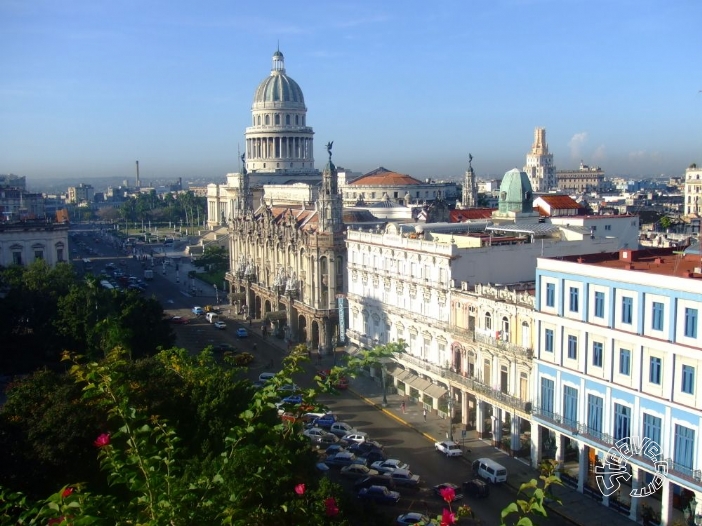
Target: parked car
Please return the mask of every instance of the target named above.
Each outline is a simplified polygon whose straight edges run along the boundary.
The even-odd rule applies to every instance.
[[[395,483],[389,476],[381,474],[376,475],[371,475],[359,480],[354,484],[354,488],[358,490],[362,488],[367,488],[374,485],[384,486],[390,489],[395,489],[396,487]]]
[[[189,320],[186,318],[179,316],[173,316],[170,321],[174,324],[188,324]]]
[[[489,496],[490,492],[490,488],[488,484],[484,481],[480,479],[475,479],[463,482],[463,492],[467,495],[474,498],[484,498]]]
[[[481,458],[474,461],[472,465],[473,472],[479,477],[484,480],[495,484],[507,481],[508,472],[506,468],[497,462],[489,458]]]
[[[238,338],[247,338],[248,336],[248,330],[242,327],[237,329],[236,334]]]
[[[192,313],[198,316],[206,314],[203,308],[198,306],[196,306],[192,308]]]
[[[347,466],[342,467],[340,472],[341,476],[352,478],[364,478],[373,475],[377,475],[379,471],[369,468],[363,464],[352,464]]]
[[[434,486],[433,491],[434,495],[439,497],[443,499],[442,493],[441,495],[442,490],[451,489],[455,492],[454,501],[461,500],[463,499],[463,495],[461,492],[461,488],[457,485],[452,483],[446,482],[448,483],[442,483]]]
[[[330,428],[332,424],[336,422],[336,418],[333,414],[329,413],[313,420],[313,426],[321,427],[326,429]]]
[[[359,458],[365,459],[367,464],[370,465],[374,463],[374,462],[387,460],[387,457],[383,451],[378,449],[374,449],[368,452],[358,455],[360,454],[356,453]]]
[[[364,488],[359,491],[358,496],[361,500],[370,501],[379,504],[397,504],[400,498],[400,494],[396,491],[392,491],[383,486],[371,486],[368,488]]]
[[[321,436],[328,433],[327,432],[327,431],[321,428],[311,428],[304,430],[302,434],[307,437],[310,438]]]
[[[340,437],[343,437],[348,434],[357,431],[352,426],[344,422],[335,422],[330,426],[329,431]]]
[[[405,514],[398,516],[395,522],[396,526],[410,526],[418,524],[430,524],[431,519],[427,516],[421,513],[417,512],[410,512]]]
[[[365,442],[367,438],[367,433],[359,431],[355,431],[343,436],[342,440],[348,443],[360,443]]]
[[[233,353],[237,352],[237,350],[233,345],[226,343],[221,343],[213,346],[213,350],[217,352],[224,353]]]
[[[297,385],[293,383],[294,384],[287,384],[282,386],[277,389],[278,392],[285,392],[294,393],[300,390],[298,386]]]
[[[324,448],[337,443],[339,440],[337,436],[330,433],[326,433],[316,437],[311,438],[311,443],[317,445],[318,448]]]
[[[397,469],[388,474],[394,481],[397,486],[402,486],[416,488],[419,486],[420,480],[419,476],[406,469]]]
[[[259,375],[258,380],[262,382],[267,382],[273,378],[274,378],[275,374],[276,373],[268,372],[264,372]]]
[[[409,470],[409,465],[397,459],[386,459],[388,460],[374,462],[370,467],[377,470],[381,473],[388,473],[394,471],[398,469],[402,469]]]
[[[331,456],[341,452],[345,452],[346,450],[343,446],[337,443],[338,444],[333,444],[326,448],[325,452],[324,452],[327,456]]]
[[[462,456],[462,451],[460,447],[457,443],[450,441],[445,441],[441,442],[436,442],[435,447],[436,451],[444,454],[448,457],[457,457]]]
[[[214,324],[214,328],[219,330],[223,330],[226,329],[226,323],[222,321],[216,321]]]
[[[363,454],[374,450],[378,450],[383,451],[384,447],[380,442],[369,440],[364,441],[366,442],[353,444],[349,446],[349,449],[353,449],[356,454]]]
[[[325,463],[330,466],[341,467],[348,466],[353,464],[357,464],[361,462],[354,454],[346,452],[340,452],[324,460]]]

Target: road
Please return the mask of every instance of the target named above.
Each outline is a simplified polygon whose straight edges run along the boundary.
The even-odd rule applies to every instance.
[[[421,476],[421,488],[417,490],[401,489],[403,497],[398,506],[387,511],[390,517],[408,511],[431,512],[433,516],[440,514],[444,503],[430,491],[434,485],[445,482],[452,482],[459,485],[472,477],[469,463],[462,459],[445,457],[435,451],[432,443],[417,431],[397,421],[349,392],[342,392],[337,396],[325,395],[320,398],[340,419],[365,432],[373,439],[383,444],[390,458],[398,458],[410,464],[411,471]],[[275,365],[273,373],[280,368],[285,351],[260,334],[259,327],[252,327],[249,338],[239,339],[235,337],[236,327],[250,327],[246,321],[233,319],[233,312],[228,315],[227,306],[222,306],[222,317],[227,323],[227,330],[217,330],[201,316],[194,316],[191,311],[192,307],[214,303],[214,296],[192,297],[175,278],[175,268],[166,266],[166,275],[157,267],[147,293],[155,295],[161,302],[167,315],[187,317],[190,322],[185,325],[174,325],[178,346],[195,353],[210,345],[227,343],[242,351],[251,352],[256,357],[246,375],[254,381],[261,372],[271,370],[268,364],[272,359]],[[480,525],[499,526],[501,510],[516,499],[514,492],[504,485],[491,485],[491,495],[485,499],[465,498],[463,502],[472,508]],[[102,253],[79,257],[90,257],[95,261],[94,272],[98,273],[109,261],[118,264],[123,262],[128,274],[143,277],[141,263],[129,257],[118,248],[93,242],[93,234],[79,238]],[[312,387],[315,367],[308,363],[304,374],[294,380],[303,387]],[[557,526],[568,524],[560,517],[551,515],[547,518],[538,518],[538,524],[545,526]],[[323,362],[322,367],[330,367],[331,363]],[[346,481],[342,481],[347,487],[352,486]],[[333,471],[331,476],[338,479]]]

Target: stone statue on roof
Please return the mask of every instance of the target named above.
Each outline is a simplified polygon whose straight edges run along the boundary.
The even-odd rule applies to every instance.
[[[331,162],[333,141],[331,141],[326,145],[327,153],[328,151],[330,161]]]
[[[472,162],[473,158],[472,154],[469,153],[469,169],[472,169]]]
[[[245,175],[247,174],[245,158],[245,154],[242,154],[241,156],[242,168],[242,174]]]

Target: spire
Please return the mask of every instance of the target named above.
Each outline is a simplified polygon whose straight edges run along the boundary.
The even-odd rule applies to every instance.
[[[318,228],[318,232],[331,233],[342,231],[342,201],[338,189],[338,173],[336,168],[332,161],[332,152],[333,140],[325,145],[329,156],[329,160],[324,169],[322,177],[322,184],[318,199],[319,224]]]

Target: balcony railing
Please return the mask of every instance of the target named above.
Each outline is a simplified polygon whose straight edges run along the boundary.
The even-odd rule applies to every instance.
[[[436,365],[406,353],[402,353],[395,358],[397,361],[406,363],[414,366],[421,370],[428,371],[461,386],[470,392],[476,393],[481,395],[485,398],[498,402],[504,405],[521,411],[527,413],[531,413],[531,403],[502,392],[487,385],[474,378],[462,376],[448,368]]]

